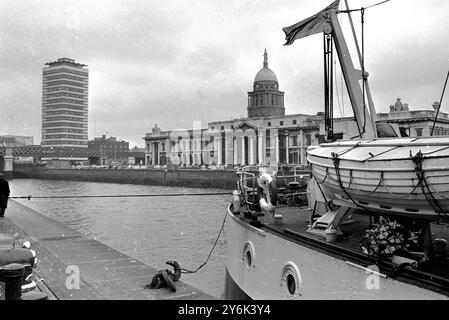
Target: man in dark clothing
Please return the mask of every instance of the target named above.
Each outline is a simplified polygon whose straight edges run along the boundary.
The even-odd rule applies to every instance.
[[[0,173],[0,217],[3,217],[6,209],[7,208],[8,198],[10,194],[9,183],[5,180],[3,178],[4,174]]]

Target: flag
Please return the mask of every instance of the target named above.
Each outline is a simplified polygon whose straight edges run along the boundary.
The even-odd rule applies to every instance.
[[[327,24],[327,17],[323,14],[331,9],[338,10],[340,0],[337,0],[316,14],[293,25],[286,27],[282,29],[286,35],[285,38],[287,42],[283,45],[288,45],[292,44],[295,40],[309,36],[324,31],[324,28]]]

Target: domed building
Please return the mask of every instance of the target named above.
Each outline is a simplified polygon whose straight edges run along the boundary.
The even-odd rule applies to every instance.
[[[279,84],[276,75],[268,66],[268,55],[265,49],[264,55],[263,68],[256,74],[253,85],[253,91],[248,93],[248,118],[279,116],[285,116],[284,97],[284,92],[279,91]]]

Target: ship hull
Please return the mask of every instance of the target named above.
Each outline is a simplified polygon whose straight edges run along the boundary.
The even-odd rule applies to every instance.
[[[266,229],[256,228],[234,214],[229,207],[225,230],[227,238],[226,289],[224,298],[229,300],[246,298],[258,300],[263,299],[273,300],[284,299],[433,299],[449,299],[446,294],[415,284],[384,277],[383,274],[370,271],[345,256],[330,253],[331,251],[294,240]]]

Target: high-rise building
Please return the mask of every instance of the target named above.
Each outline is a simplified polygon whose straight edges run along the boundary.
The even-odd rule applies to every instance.
[[[88,147],[88,72],[87,65],[77,63],[74,59],[66,58],[61,58],[56,61],[46,63],[47,67],[43,67],[42,102],[42,141],[41,143],[43,147]]]

